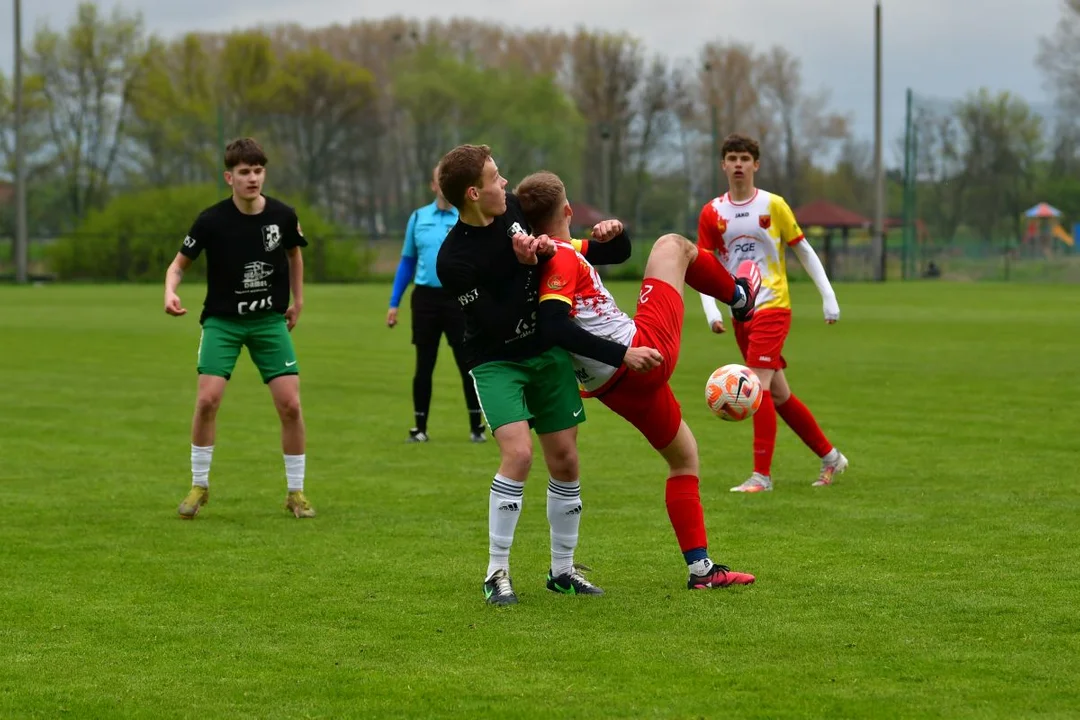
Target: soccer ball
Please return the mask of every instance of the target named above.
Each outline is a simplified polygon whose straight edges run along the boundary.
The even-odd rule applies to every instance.
[[[706,401],[711,411],[725,421],[740,421],[752,416],[760,406],[762,397],[760,381],[754,372],[741,364],[728,364],[714,371],[710,376],[706,384]]]

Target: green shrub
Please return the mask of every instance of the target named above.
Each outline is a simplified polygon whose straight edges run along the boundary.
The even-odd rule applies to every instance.
[[[100,210],[91,212],[76,230],[63,236],[49,248],[47,260],[51,270],[64,280],[162,281],[165,270],[178,252],[184,237],[200,212],[221,198],[214,184],[156,188],[120,195]],[[364,279],[370,272],[371,258],[360,243],[334,240],[341,233],[310,206],[286,197],[279,198],[296,209],[309,247],[305,249],[305,278],[314,281],[346,281]],[[205,276],[205,262],[199,259],[188,272],[189,277],[200,278]]]

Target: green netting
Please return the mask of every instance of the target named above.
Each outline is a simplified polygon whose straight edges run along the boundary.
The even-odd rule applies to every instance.
[[[1077,137],[1075,120],[1048,104],[1032,104],[1012,94],[978,91],[961,98],[943,98],[909,92],[903,138],[902,206],[898,254],[899,276],[907,278],[934,276],[961,279],[1080,281],[1080,254],[1076,254],[1073,226],[1080,221],[1080,192],[1076,183],[1067,180],[1063,167],[1076,157],[1079,144],[1067,145],[1066,140]],[[1029,218],[1024,213],[1041,202],[1059,209],[1060,216],[1044,219]]]

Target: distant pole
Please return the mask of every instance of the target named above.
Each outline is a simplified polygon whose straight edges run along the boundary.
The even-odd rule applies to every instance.
[[[719,157],[719,138],[718,115],[717,109],[715,103],[711,103],[711,117],[712,151],[711,165],[712,175],[712,189],[714,197],[720,196],[719,173],[719,167],[721,160]]]
[[[602,153],[601,162],[601,168],[602,176],[601,178],[602,212],[609,214],[613,213],[611,191],[611,174],[612,170],[611,163],[611,130],[609,125],[605,122],[600,126],[601,148]]]
[[[875,113],[875,199],[874,226],[874,278],[878,281],[885,281],[886,273],[885,203],[885,190],[883,160],[882,114],[882,6],[880,0],[875,3],[874,27],[875,37],[875,87],[874,91]]]
[[[15,116],[14,120],[15,142],[15,161],[16,219],[15,250],[16,282],[25,283],[29,281],[28,268],[28,239],[26,195],[25,140],[23,130],[24,116],[22,66],[21,0],[14,0],[14,44],[15,48],[14,91]]]
[[[913,216],[911,205],[914,184],[913,180],[914,166],[912,155],[912,115],[913,95],[912,90],[908,87],[906,96],[904,167],[903,206],[903,238],[902,261],[902,279],[909,279],[909,263],[912,250],[909,240],[912,230]]]
[[[718,113],[715,100],[712,90],[711,77],[712,65],[710,62],[706,62],[703,67],[710,78],[710,87],[707,94],[709,100],[711,129],[712,151],[712,155],[710,159],[711,175],[712,183],[711,190],[714,196],[719,196],[719,166],[720,162],[719,153],[719,136]]]
[[[224,112],[220,102],[217,106],[217,149],[215,158],[215,162],[217,167],[218,187],[218,193],[220,197],[226,194],[226,188],[223,171],[220,161],[225,149],[225,129]]]
[[[911,141],[911,164],[913,168],[910,193],[910,215],[912,223],[911,236],[911,275],[916,277],[919,273],[918,267],[922,252],[919,246],[918,221],[918,195],[917,191],[918,163],[918,146],[919,138],[917,130],[913,122]]]

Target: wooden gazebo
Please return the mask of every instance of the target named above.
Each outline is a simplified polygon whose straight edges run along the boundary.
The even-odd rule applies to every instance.
[[[818,227],[824,231],[824,266],[829,277],[834,277],[834,255],[832,247],[833,233],[839,231],[845,246],[851,229],[863,229],[870,226],[871,220],[863,215],[826,200],[820,199],[805,204],[794,210],[796,220],[803,229]]]

